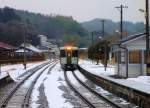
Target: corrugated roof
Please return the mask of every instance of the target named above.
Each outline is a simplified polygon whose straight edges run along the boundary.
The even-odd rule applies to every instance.
[[[40,50],[34,46],[30,44],[26,44],[25,47],[26,45],[26,49],[28,49],[34,52],[41,53],[41,50]],[[21,47],[24,47],[24,42],[22,45],[21,43]]]
[[[24,51],[24,49],[19,49],[14,52],[23,53]],[[25,52],[29,52],[30,51],[26,49]]]
[[[131,35],[119,41],[120,43],[124,43],[125,42],[130,41],[137,38],[147,36],[145,34],[147,33],[140,33],[138,34]]]
[[[145,37],[146,35],[146,33],[141,33],[137,34],[131,35],[127,37],[122,39],[123,40],[116,41],[118,42],[111,44],[113,45],[117,45],[122,44],[129,41],[140,38],[141,37]]]

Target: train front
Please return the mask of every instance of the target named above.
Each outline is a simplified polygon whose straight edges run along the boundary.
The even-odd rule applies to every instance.
[[[68,46],[64,46],[66,47],[60,47],[60,62],[62,69],[66,71],[70,71],[71,70],[72,71],[76,69],[77,69],[78,61],[78,47]]]

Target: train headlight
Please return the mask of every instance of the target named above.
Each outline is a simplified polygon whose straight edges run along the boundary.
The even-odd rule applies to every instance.
[[[67,50],[71,50],[71,47],[67,47]]]

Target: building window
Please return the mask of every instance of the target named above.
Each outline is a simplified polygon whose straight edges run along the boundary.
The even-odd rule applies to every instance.
[[[141,59],[141,55],[140,51],[136,50],[134,51],[129,51],[129,63],[140,63],[141,61],[141,60],[140,57]]]

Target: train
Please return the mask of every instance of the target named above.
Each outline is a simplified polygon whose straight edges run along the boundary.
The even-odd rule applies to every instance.
[[[60,60],[61,68],[66,71],[73,71],[78,68],[78,54],[79,48],[74,46],[63,46],[65,47],[60,47]]]

